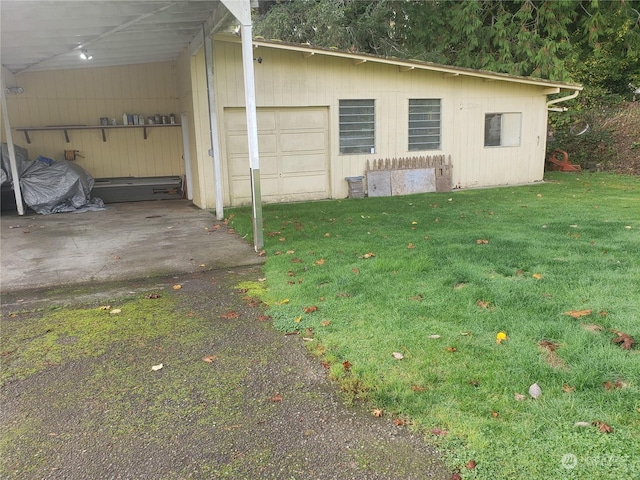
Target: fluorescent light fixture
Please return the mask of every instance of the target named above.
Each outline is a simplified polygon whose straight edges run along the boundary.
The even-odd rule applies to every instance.
[[[82,49],[80,54],[80,58],[84,60],[90,60],[94,57],[91,54],[90,55],[86,49]]]

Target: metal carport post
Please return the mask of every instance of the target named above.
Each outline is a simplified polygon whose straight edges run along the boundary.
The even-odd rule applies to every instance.
[[[260,184],[260,176],[255,88],[253,57],[251,11],[251,3],[257,4],[257,0],[220,0],[227,9],[241,23],[241,34],[246,115],[247,119],[247,128],[249,155],[252,202],[252,210],[254,245],[255,251],[260,251],[264,246],[263,236],[262,206]],[[213,66],[211,61],[207,74],[208,78],[213,78]],[[217,189],[221,187],[221,180],[216,179]],[[210,111],[210,116],[213,117],[217,129],[217,122],[214,117],[215,113]],[[215,132],[215,137],[218,138],[218,132]],[[216,211],[220,207],[217,202]],[[219,158],[214,160],[220,162]]]
[[[24,215],[24,209],[17,165],[14,146],[11,129],[10,121],[7,106],[5,85],[4,78],[0,83],[1,93],[1,105],[9,155],[11,172],[13,186],[16,202],[17,210],[19,215]]]

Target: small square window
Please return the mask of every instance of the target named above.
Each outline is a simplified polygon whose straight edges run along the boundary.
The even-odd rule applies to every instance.
[[[497,146],[519,146],[521,141],[521,113],[489,113],[485,115],[484,147]]]
[[[436,150],[440,149],[441,122],[441,103],[440,99],[409,99],[409,106],[408,133],[408,151],[431,150]]]
[[[375,100],[339,100],[339,131],[340,153],[346,154],[369,153],[375,153]]]

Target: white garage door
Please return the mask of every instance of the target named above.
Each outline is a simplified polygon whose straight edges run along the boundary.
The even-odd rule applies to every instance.
[[[328,114],[326,108],[319,107],[305,108],[258,108],[257,113],[262,201],[267,202],[313,200],[329,198],[328,123]],[[250,203],[251,199],[246,118],[244,109],[224,109],[226,148],[229,169],[231,204],[235,206]]]

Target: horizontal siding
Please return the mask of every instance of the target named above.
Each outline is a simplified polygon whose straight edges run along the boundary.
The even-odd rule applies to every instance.
[[[24,88],[24,93],[6,98],[12,127],[33,127],[55,125],[98,125],[100,117],[114,118],[121,125],[123,113],[137,113],[146,115],[175,113],[179,120],[179,106],[174,63],[167,62],[138,65],[25,73],[16,76],[17,83]],[[148,176],[180,175],[185,172],[182,157],[182,135],[179,127],[158,129],[148,129],[148,139],[144,141],[142,129],[115,129],[106,131],[107,142],[103,142],[101,130],[69,131],[70,143],[66,143],[63,131],[30,132],[31,144],[27,145],[22,132],[13,132],[14,142],[28,149],[29,157],[33,159],[40,155],[62,160],[64,150],[78,150],[83,157],[76,161],[94,177]]]

